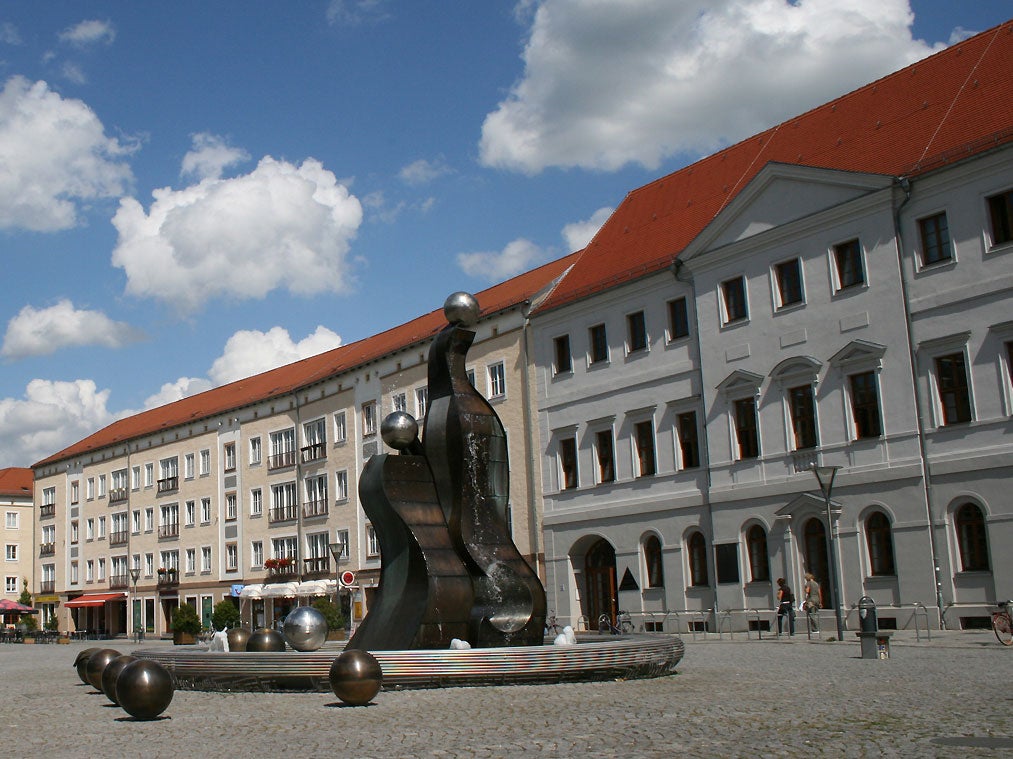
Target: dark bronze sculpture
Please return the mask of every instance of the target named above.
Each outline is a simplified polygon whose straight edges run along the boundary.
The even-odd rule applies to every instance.
[[[115,686],[116,693],[120,706],[134,718],[140,720],[151,720],[162,714],[169,705],[174,695],[174,686],[172,677],[167,669],[159,663],[142,658],[127,664],[118,675]]]
[[[505,430],[494,410],[468,380],[464,362],[476,334],[465,328],[477,322],[480,306],[468,293],[454,293],[443,307],[450,323],[435,340],[429,355],[429,396],[423,442],[417,440],[417,422],[400,411],[384,419],[383,440],[401,452],[401,456],[385,455],[371,457],[365,467],[358,487],[363,508],[375,529],[382,556],[380,585],[371,609],[346,648],[369,650],[416,648],[446,648],[454,637],[464,639],[476,647],[542,644],[546,604],[544,588],[510,538],[505,514],[510,490]]]

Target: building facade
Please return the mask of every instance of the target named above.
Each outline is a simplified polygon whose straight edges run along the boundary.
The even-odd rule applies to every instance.
[[[0,509],[3,513],[3,542],[4,546],[3,571],[3,597],[12,601],[18,601],[23,591],[35,592],[35,568],[36,532],[35,507],[33,497],[33,477],[31,469],[23,468],[0,469]],[[48,550],[48,545],[43,541],[39,546],[40,551]]]

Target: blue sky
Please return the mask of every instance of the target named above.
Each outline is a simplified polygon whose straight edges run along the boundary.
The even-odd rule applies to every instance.
[[[0,467],[29,465],[123,416],[365,337],[436,308],[454,290],[476,290],[582,247],[627,192],[740,139],[1008,19],[1008,1],[876,0],[485,0],[481,2],[360,0],[138,3],[7,2],[0,11]]]

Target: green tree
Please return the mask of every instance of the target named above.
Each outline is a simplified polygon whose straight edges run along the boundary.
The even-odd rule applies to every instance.
[[[345,628],[345,620],[338,606],[328,599],[324,598],[319,598],[312,603],[312,606],[322,613],[327,622],[329,631],[342,630]]]
[[[19,603],[26,606],[31,606],[33,603],[33,598],[31,593],[28,588],[28,582],[27,578],[23,578],[23,589],[19,598]]]
[[[195,609],[188,604],[184,604],[173,610],[172,616],[171,627],[173,631],[197,635],[202,630],[202,623]]]
[[[235,628],[241,626],[241,618],[240,611],[230,599],[226,598],[217,603],[214,607],[211,618],[212,624],[215,630],[222,630],[228,628]]]

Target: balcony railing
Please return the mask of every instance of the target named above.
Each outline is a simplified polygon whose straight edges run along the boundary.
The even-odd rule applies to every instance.
[[[307,445],[301,449],[302,462],[305,463],[325,458],[326,456],[326,443],[324,442]]]
[[[111,575],[109,579],[109,587],[113,590],[129,588],[129,574],[120,574],[118,575]]]
[[[316,500],[307,502],[303,506],[303,516],[307,518],[327,516],[329,511],[329,505],[327,499],[323,500]]]
[[[44,504],[40,506],[40,510],[39,514],[40,518],[51,518],[55,516],[55,512],[56,508],[55,504]]]
[[[179,523],[174,523],[172,524],[160,525],[158,529],[158,539],[169,538],[177,538],[179,535]]]
[[[296,454],[294,450],[272,455],[268,458],[268,469],[271,470],[294,466],[296,462]]]
[[[285,506],[271,508],[268,513],[269,523],[275,523],[289,521],[293,521],[298,519],[298,505],[289,505]]]
[[[40,594],[50,594],[55,592],[55,580],[42,580],[39,585],[39,589]]]
[[[176,490],[178,490],[178,483],[179,479],[178,476],[173,476],[157,480],[157,491],[159,494]]]
[[[303,560],[304,568],[304,579],[323,579],[328,577],[331,573],[331,561],[329,556],[317,557],[307,558]]]
[[[125,501],[128,499],[129,491],[127,487],[120,487],[118,488],[114,488],[109,491],[108,499],[110,503]]]
[[[39,556],[42,557],[55,556],[55,542],[49,542],[40,544]]]
[[[298,565],[296,559],[292,558],[283,558],[279,559],[269,559],[264,563],[268,573],[268,580],[273,582],[290,580],[298,577]]]
[[[129,531],[114,531],[109,534],[109,546],[117,546],[126,545],[129,540]]]
[[[179,575],[177,569],[168,569],[164,570],[159,570],[157,576],[157,586],[159,589],[179,586]]]

